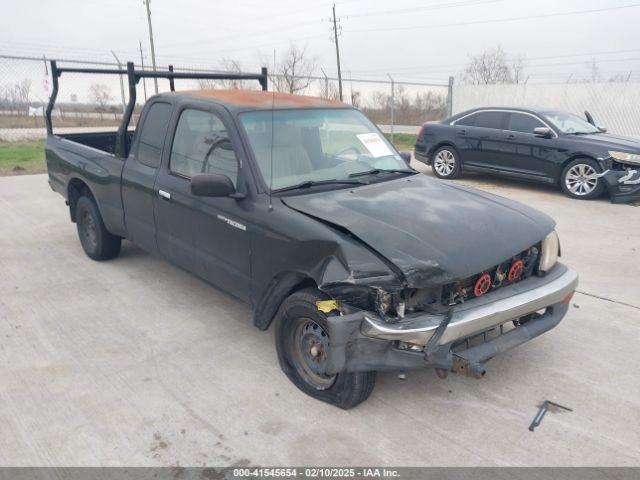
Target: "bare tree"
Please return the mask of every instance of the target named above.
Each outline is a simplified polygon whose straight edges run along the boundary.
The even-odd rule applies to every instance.
[[[30,79],[23,79],[20,83],[16,84],[16,89],[19,100],[22,104],[28,106],[30,102],[31,87],[32,83]]]
[[[511,76],[512,82],[518,84],[523,81],[525,65],[525,57],[521,55],[516,55],[511,60]]]
[[[294,94],[305,90],[311,83],[311,78],[316,68],[316,63],[315,59],[309,56],[307,52],[306,47],[300,48],[293,44],[291,44],[282,59],[276,67],[276,70],[272,76],[272,81],[275,89],[280,92],[286,92]]]
[[[218,88],[232,90],[249,89],[254,88],[252,84],[247,84],[247,81],[243,80],[220,80],[200,79],[198,82],[201,89]],[[230,73],[239,74],[243,71],[241,62],[237,60],[228,58],[223,58],[220,63],[221,70],[225,73]]]
[[[518,83],[522,80],[524,68],[524,57],[517,56],[509,60],[501,45],[493,49],[487,50],[478,55],[472,56],[469,64],[464,71],[463,76],[465,82],[476,85],[487,84],[495,84]]]
[[[108,86],[103,84],[92,84],[89,88],[90,94],[90,98],[98,107],[98,111],[106,111],[106,107],[113,98],[111,95],[111,92]]]

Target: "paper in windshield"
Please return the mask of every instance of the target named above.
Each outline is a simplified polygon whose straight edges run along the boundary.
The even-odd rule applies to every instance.
[[[378,133],[367,133],[363,134],[358,134],[357,137],[359,140],[374,158],[377,158],[385,156],[393,155],[393,153]]]

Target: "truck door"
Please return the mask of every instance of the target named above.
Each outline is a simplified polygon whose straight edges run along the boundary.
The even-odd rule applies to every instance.
[[[158,247],[161,253],[174,263],[197,275],[223,290],[243,300],[249,300],[250,277],[249,240],[247,229],[248,202],[227,197],[202,197],[191,195],[190,178],[197,173],[215,173],[227,175],[237,187],[241,169],[238,159],[239,139],[229,135],[230,130],[225,123],[223,112],[211,107],[187,107],[182,110],[178,118],[173,139],[167,142],[167,153],[156,182],[155,211]]]
[[[155,195],[154,186],[161,159],[164,143],[172,111],[172,105],[166,102],[156,101],[146,107],[122,173],[122,196],[125,224],[129,240],[151,253],[157,253],[156,236],[153,207],[153,203]]]

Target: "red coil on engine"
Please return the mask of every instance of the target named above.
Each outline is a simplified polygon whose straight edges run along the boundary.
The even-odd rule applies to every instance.
[[[512,264],[509,269],[508,275],[507,277],[508,281],[512,282],[520,279],[523,274],[525,269],[523,261],[517,258]]]
[[[478,279],[475,284],[473,292],[476,297],[481,296],[485,294],[490,290],[492,282],[489,273],[483,273]]]

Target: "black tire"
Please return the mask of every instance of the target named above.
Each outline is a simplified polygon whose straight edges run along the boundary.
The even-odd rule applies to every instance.
[[[560,179],[560,185],[565,194],[572,198],[586,200],[594,199],[602,195],[605,188],[604,181],[600,178],[593,178],[594,174],[601,173],[601,169],[597,162],[588,158],[578,158],[568,163],[563,170]]]
[[[82,195],[77,202],[75,212],[75,216],[78,233],[82,247],[87,255],[91,258],[98,261],[107,260],[114,258],[119,254],[121,247],[121,237],[113,235],[107,231],[95,201],[90,196]]]
[[[375,384],[376,372],[359,372],[341,373],[331,376],[323,375],[312,371],[314,367],[303,357],[312,358],[311,349],[306,356],[302,351],[311,344],[304,339],[310,340],[320,347],[318,364],[323,361],[324,346],[331,340],[326,334],[327,328],[326,316],[317,309],[316,301],[326,298],[315,289],[304,289],[290,295],[282,304],[277,314],[275,338],[278,357],[281,368],[286,375],[300,390],[314,398],[345,409],[353,408],[368,398],[371,394]]]
[[[439,178],[444,179],[454,179],[459,177],[462,169],[458,152],[452,146],[444,146],[437,149],[434,153],[431,159],[431,164],[434,175]]]

